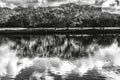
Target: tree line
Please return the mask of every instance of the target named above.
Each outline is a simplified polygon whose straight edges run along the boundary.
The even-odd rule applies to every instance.
[[[102,12],[102,8],[98,7],[96,7],[88,5],[79,5],[72,3],[68,4],[63,4],[59,6],[55,7],[40,7],[36,8],[32,7],[22,8],[24,7],[18,7],[13,9],[7,8],[0,8],[0,27],[19,27],[32,28],[36,28],[53,27],[57,28],[58,27],[91,27],[116,27],[120,26],[120,15],[118,14],[111,14],[106,12]]]

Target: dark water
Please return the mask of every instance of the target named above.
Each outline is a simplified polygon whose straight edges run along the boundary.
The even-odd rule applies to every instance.
[[[101,76],[96,70],[90,70],[92,71],[88,71],[88,73],[87,73],[83,76],[81,77],[77,74],[73,73],[69,74],[66,78],[61,77],[63,76],[52,74],[51,72],[50,76],[54,77],[54,80],[105,80],[105,77]],[[30,68],[24,70],[18,75],[17,76],[15,80],[29,80],[29,78],[32,74],[34,71],[34,69]],[[44,80],[43,78],[42,80]],[[36,79],[35,78],[35,80],[36,80]]]
[[[96,70],[90,70],[92,71],[88,71],[84,76],[80,77],[78,74],[74,73],[69,74],[66,78],[63,78],[62,76],[54,74],[51,73],[50,76],[54,77],[54,80],[105,80],[105,77],[101,76]],[[27,68],[27,69],[20,71],[22,72],[18,75],[17,75],[15,79],[11,79],[5,78],[0,79],[1,80],[29,80],[29,78],[35,70],[32,68]],[[24,55],[28,54],[26,52],[30,53],[26,56],[29,56],[30,54],[34,55],[32,53],[38,53],[39,54],[41,52],[31,52],[36,50],[33,49],[32,51],[31,47],[28,51],[27,48],[30,48],[26,46],[28,45],[26,45],[24,40],[23,42],[25,45],[21,45],[24,47],[25,47],[23,51],[25,53],[27,54],[22,54],[20,55]],[[73,49],[71,49],[71,47],[70,48],[68,44],[65,48],[65,50],[63,50],[63,53],[66,53],[64,52],[68,53],[70,53],[66,51],[76,52],[77,53],[77,51],[75,51],[74,47]],[[47,46],[41,46],[41,47],[47,48],[49,46],[45,45]],[[91,41],[89,40],[82,40],[86,42]],[[44,49],[46,50],[45,52],[43,51],[44,54],[47,50],[48,51],[52,51],[48,49],[49,50]],[[39,48],[40,46],[37,46],[39,50],[38,51],[42,50]],[[81,53],[86,49],[80,48],[84,50],[82,51],[81,49]],[[62,44],[63,46],[65,42],[64,41],[63,39],[63,44]],[[44,39],[42,38],[40,38],[40,40]],[[109,41],[107,40],[105,39],[105,41]],[[58,52],[60,51],[56,51],[56,53]],[[38,43],[35,44],[38,45]],[[83,45],[80,46],[83,47]],[[46,41],[45,44],[47,43]],[[52,37],[51,39],[53,39]],[[49,38],[48,40],[50,40]],[[43,41],[39,41],[41,42]],[[102,42],[104,42],[103,40]],[[18,44],[17,42],[16,44]],[[19,50],[21,50],[20,48]],[[74,50],[72,51],[70,50]],[[53,52],[49,52],[51,53]],[[34,54],[36,55],[38,54],[36,54]],[[54,61],[53,63],[55,63]],[[75,46],[72,46],[73,47]],[[54,50],[54,47],[53,48]]]

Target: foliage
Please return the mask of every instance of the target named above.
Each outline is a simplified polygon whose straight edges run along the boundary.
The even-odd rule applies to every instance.
[[[116,27],[120,26],[120,22],[119,24],[120,18],[119,20],[120,16],[119,14],[111,14],[106,12],[102,12],[102,9],[100,7],[96,7],[88,5],[79,5],[72,3],[68,4],[63,4],[59,6],[55,7],[37,7],[39,8],[30,7],[26,8],[20,7],[14,9],[4,8],[0,8],[0,18],[1,16],[0,23],[0,27],[28,27],[26,28],[35,27],[43,27],[41,28],[48,27],[56,27],[54,28],[61,27]]]

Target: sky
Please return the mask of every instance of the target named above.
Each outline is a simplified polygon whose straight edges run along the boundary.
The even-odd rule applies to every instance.
[[[91,4],[99,5],[103,7],[117,6],[115,5],[119,6],[119,4],[120,0],[0,0],[0,7],[5,7],[14,8],[18,6],[26,7],[30,6],[39,7],[43,6],[41,7],[50,6],[59,6],[61,4],[72,3],[76,3],[81,5],[82,4]],[[97,1],[97,4],[96,3]]]
[[[93,5],[95,0],[0,0],[0,6],[3,7],[8,7],[13,8],[19,6],[25,7],[30,6],[38,7],[39,6],[44,6],[42,7],[47,6],[57,6],[61,4],[70,3],[71,2],[72,3],[76,3],[83,4],[83,3],[87,4],[91,4],[92,3]]]

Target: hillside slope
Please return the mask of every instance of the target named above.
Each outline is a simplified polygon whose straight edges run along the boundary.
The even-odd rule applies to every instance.
[[[31,28],[36,27],[40,28],[47,27],[56,27],[54,28],[61,27],[119,27],[120,25],[119,20],[120,22],[120,15],[118,14],[111,14],[106,12],[102,12],[102,8],[100,7],[96,7],[88,5],[79,5],[72,3],[68,4],[64,4],[57,7],[37,7],[39,8],[27,7],[29,8],[18,7],[14,9],[4,8],[0,8],[0,18],[1,16],[0,23],[0,27],[24,27]]]

